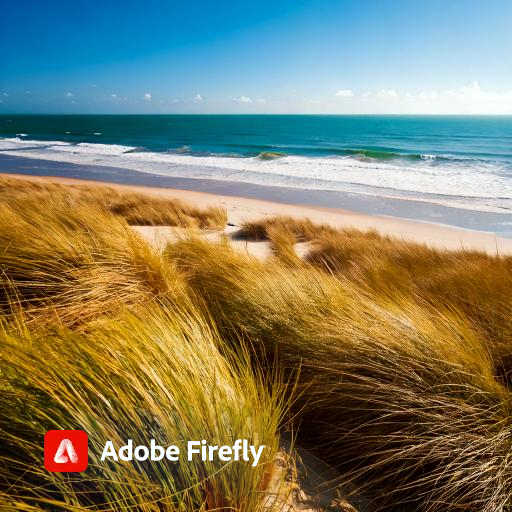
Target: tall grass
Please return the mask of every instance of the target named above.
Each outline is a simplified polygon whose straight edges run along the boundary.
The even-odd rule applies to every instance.
[[[510,390],[512,332],[511,259],[466,251],[450,253],[354,230],[340,231],[306,221],[281,218],[244,225],[240,237],[270,240],[276,257],[262,262],[234,250],[227,240],[215,244],[191,237],[169,245],[163,254],[152,249],[128,225],[156,221],[146,210],[136,214],[138,202],[115,211],[103,191],[36,189],[33,194],[26,189],[0,206],[0,341],[1,373],[0,442],[0,503],[14,510],[234,510],[249,512],[290,505],[275,485],[284,474],[276,469],[280,427],[289,412],[299,426],[297,441],[341,472],[340,484],[351,483],[357,493],[372,499],[372,510],[435,512],[507,512],[512,510],[512,394]],[[205,439],[215,444],[231,444],[240,437],[267,446],[261,465],[179,462],[103,463],[98,459],[107,438],[119,447],[129,438],[142,445],[154,438],[163,445]],[[90,435],[90,469],[79,475],[50,474],[42,468],[42,437],[48,429],[83,429]],[[312,247],[304,262],[295,255],[294,244],[306,240]],[[208,225],[192,215],[191,226]]]
[[[456,309],[462,312],[467,320],[484,341],[492,346],[495,370],[504,383],[512,385],[512,265],[511,256],[491,255],[476,251],[443,251],[420,244],[380,235],[374,231],[363,232],[353,229],[336,229],[323,225],[317,225],[307,220],[278,217],[247,223],[242,230],[242,237],[269,239],[276,254],[285,262],[301,265],[297,258],[293,258],[293,244],[299,241],[308,241],[310,249],[305,259],[307,263],[348,280],[368,292],[389,296],[391,301],[397,296],[407,296],[410,300],[428,305],[434,313],[439,309]]]
[[[105,314],[112,315],[118,309],[174,297],[183,291],[179,275],[128,226],[124,220],[87,206],[70,209],[47,203],[44,208],[32,209],[23,204],[12,206],[0,206],[0,306],[5,313],[11,306],[10,302],[15,297],[31,318],[47,321],[57,320],[68,325],[84,324]]]
[[[218,229],[222,229],[226,226],[227,218],[226,210],[220,207],[198,208],[193,205],[183,201],[130,191],[121,191],[107,186],[63,185],[55,183],[43,183],[17,178],[0,177],[0,195],[5,203],[10,205],[23,204],[26,209],[29,203],[37,210],[41,208],[41,204],[47,203],[70,209],[87,206],[124,218],[131,225],[162,225]]]
[[[512,256],[493,256],[474,251],[439,251],[426,246],[352,231],[318,236],[306,260],[315,266],[349,279],[360,287],[387,294],[391,297],[405,294],[413,300],[428,304],[433,311],[445,308],[455,308],[463,313],[472,326],[480,335],[483,341],[491,345],[496,371],[505,384],[512,385],[512,287]]]
[[[278,431],[285,408],[281,383],[250,366],[245,352],[235,353],[227,348],[199,311],[184,301],[178,306],[145,310],[142,316],[123,315],[117,320],[104,321],[84,334],[64,329],[48,332],[30,332],[22,322],[4,329],[0,336],[2,405],[0,415],[2,452],[1,457],[0,501],[14,510],[27,510],[33,507],[47,510],[158,511],[191,510],[260,510],[270,487],[277,489],[273,464],[279,445]],[[89,468],[81,474],[50,473],[42,467],[44,433],[51,429],[82,429],[89,435]],[[232,445],[236,439],[248,439],[250,444],[266,446],[257,468],[246,462],[203,462],[197,458],[189,463],[186,457],[186,441],[203,439],[214,445]],[[129,439],[147,446],[153,437],[161,446],[178,445],[181,453],[180,461],[109,462],[100,460],[106,440],[111,440],[118,450]]]
[[[275,353],[288,373],[300,366],[301,399],[297,401],[295,411],[302,419],[297,440],[343,472],[345,480],[357,483],[357,489],[372,496],[377,510],[470,511],[505,511],[512,503],[512,462],[511,458],[512,410],[511,394],[495,377],[492,348],[477,335],[464,315],[453,308],[439,308],[437,312],[405,297],[368,291],[351,283],[348,278],[338,278],[304,264],[293,268],[273,261],[263,264],[234,253],[227,245],[214,245],[191,239],[168,248],[168,255],[188,277],[188,281],[200,298],[207,302],[224,335],[235,343],[241,335],[248,338],[265,353]]]

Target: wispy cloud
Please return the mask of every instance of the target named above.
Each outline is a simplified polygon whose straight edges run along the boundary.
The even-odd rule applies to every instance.
[[[425,100],[434,99],[438,98],[439,94],[435,91],[432,91],[428,92],[422,91],[418,96],[420,100]],[[413,95],[409,93],[405,96],[412,99]]]
[[[382,89],[376,93],[376,96],[380,98],[398,98],[399,94],[398,93],[395,89]]]
[[[73,97],[73,93],[69,92],[67,92],[66,95],[66,97]]]
[[[194,96],[193,100],[195,103],[199,103],[203,101],[203,97],[199,93]]]
[[[114,93],[112,94],[111,95],[112,98],[117,98],[118,96],[118,95]]]
[[[4,97],[8,97],[10,95],[6,92],[2,92],[4,93],[2,94]]]
[[[250,97],[242,95],[243,96],[233,98],[233,101],[240,103],[252,103],[252,99]]]
[[[478,82],[474,80],[471,84],[460,87],[454,90],[448,91],[452,94],[457,95],[473,95],[482,92],[482,90]]]
[[[343,98],[353,97],[354,95],[353,91],[349,89],[340,89],[342,90],[338,90],[335,94],[336,97],[345,97]]]
[[[471,83],[447,90],[433,90],[416,92],[405,92],[401,95],[394,89],[385,89],[363,96],[366,104],[361,110],[378,113],[443,114],[473,115],[484,114],[512,114],[512,90],[498,92],[485,90],[476,80]]]
[[[144,94],[144,98],[146,101],[150,101],[152,98],[152,97],[151,93],[146,93]]]

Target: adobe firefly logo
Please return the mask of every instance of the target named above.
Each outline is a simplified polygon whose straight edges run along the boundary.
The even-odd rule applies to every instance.
[[[44,465],[47,470],[51,472],[82,472],[88,467],[88,437],[86,432],[79,430],[51,430],[46,432],[44,439]]]

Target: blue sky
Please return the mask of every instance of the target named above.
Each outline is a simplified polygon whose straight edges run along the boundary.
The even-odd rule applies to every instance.
[[[141,3],[130,0],[4,2],[0,7],[0,112],[100,113],[512,113],[512,0],[335,0],[183,1],[147,0]]]

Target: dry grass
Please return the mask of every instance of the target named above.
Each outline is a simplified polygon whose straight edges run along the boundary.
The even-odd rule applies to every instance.
[[[188,277],[189,283],[203,302],[207,302],[225,337],[236,343],[240,336],[250,339],[266,356],[274,353],[289,375],[301,366],[300,383],[303,398],[296,402],[295,409],[301,420],[298,441],[340,470],[346,479],[357,484],[358,491],[372,495],[378,510],[473,511],[507,510],[512,501],[512,466],[510,436],[512,432],[512,405],[510,392],[496,380],[491,346],[483,342],[462,313],[442,308],[436,312],[399,295],[371,293],[349,282],[304,265],[293,268],[275,261],[264,264],[237,255],[229,247],[192,240],[178,243],[168,249],[168,255]]]
[[[306,259],[307,263],[348,280],[368,292],[389,296],[391,301],[397,296],[406,296],[410,300],[429,305],[434,313],[439,309],[455,309],[460,311],[485,342],[492,346],[496,371],[504,382],[512,385],[512,291],[512,257],[502,256],[492,256],[476,251],[442,251],[419,244],[383,236],[373,231],[363,232],[353,229],[338,230],[306,221],[278,217],[246,224],[243,229],[246,237],[258,237],[270,240],[274,253],[289,264],[303,265],[294,256],[293,244],[299,241],[308,241],[310,246]]]
[[[0,244],[1,292],[0,343],[1,373],[0,442],[4,448],[0,457],[0,508],[8,510],[98,510],[109,511],[260,510],[273,494],[274,509],[286,501],[290,486],[281,487],[282,472],[275,474],[280,425],[287,408],[283,394],[283,380],[252,365],[245,350],[233,352],[218,335],[209,314],[191,304],[184,280],[173,265],[145,243],[123,219],[91,203],[70,208],[58,195],[53,198],[43,195],[24,200],[18,199],[0,207]],[[156,462],[110,464],[99,460],[105,441],[111,439],[118,448],[129,438],[146,445],[152,437],[163,445],[175,444],[183,448],[187,441],[206,439],[214,445],[232,444],[238,438],[267,447],[256,469],[247,463],[188,462],[183,455],[180,463]],[[46,472],[42,464],[42,437],[48,429],[83,429],[89,434],[89,468],[82,474],[70,475]]]
[[[360,287],[391,296],[404,295],[429,306],[433,311],[454,308],[462,312],[475,330],[479,333],[483,341],[491,345],[494,356],[496,369],[505,383],[512,384],[512,280],[512,257],[493,256],[473,251],[450,252],[437,250],[421,245],[380,237],[369,237],[365,234],[355,231],[320,236],[314,243],[306,260],[313,265],[349,279]]]
[[[273,474],[280,427],[288,408],[298,427],[298,442],[341,471],[344,481],[355,485],[355,491],[373,500],[373,510],[433,512],[509,512],[512,508],[512,394],[509,387],[512,338],[511,259],[467,252],[449,253],[357,231],[343,231],[285,218],[245,225],[241,237],[270,240],[277,257],[261,262],[235,251],[226,240],[217,244],[191,238],[169,245],[163,255],[154,251],[130,229],[126,218],[100,202],[43,190],[7,199],[0,212],[1,320],[3,324],[0,346],[2,360],[0,434],[5,449],[0,456],[0,500],[17,510],[213,510],[262,511]],[[110,466],[98,461],[98,453],[106,438],[120,443],[129,437],[142,442],[152,437],[173,444],[197,438],[230,445],[235,438],[247,438],[270,447],[260,468],[243,465],[140,463]],[[88,432],[92,450],[89,470],[75,479],[43,471],[40,438],[49,429],[82,428]],[[304,262],[292,252],[297,241],[308,241],[313,248]]]
[[[117,321],[107,320],[82,335],[62,328],[52,332],[31,333],[23,323],[0,334],[0,356],[3,362],[1,424],[0,436],[3,447],[1,458],[0,502],[13,510],[96,510],[107,511],[260,510],[272,479],[279,441],[278,431],[285,408],[281,384],[250,366],[248,356],[230,351],[192,305],[183,302],[178,306],[144,310],[143,316],[123,315]],[[81,429],[87,432],[89,439],[89,467],[84,473],[50,473],[43,468],[43,435],[50,429]],[[189,463],[186,456],[187,441],[202,439],[214,445],[232,445],[236,439],[247,439],[252,444],[266,446],[257,468],[242,462],[201,461],[198,457]],[[106,440],[111,440],[118,450],[128,440],[148,446],[151,438],[163,446],[178,445],[181,453],[179,461],[112,463],[100,459]]]
[[[292,265],[299,263],[297,255],[294,248],[295,244],[303,242],[308,242],[316,238],[320,232],[327,234],[335,233],[334,229],[326,225],[317,225],[313,223],[308,219],[297,219],[286,216],[278,216],[258,221],[249,221],[244,223],[241,228],[236,234],[237,238],[250,241],[269,241],[273,254],[279,259],[284,262]]]
[[[213,229],[222,229],[226,226],[227,216],[225,209],[214,207],[202,209],[196,207],[183,201],[138,193],[118,190],[104,186],[77,186],[48,183],[42,183],[15,178],[0,177],[0,195],[6,203],[11,205],[22,203],[26,205],[36,197],[39,205],[33,204],[37,210],[42,202],[46,204],[47,200],[52,204],[71,209],[87,206],[122,217],[131,225],[164,225],[186,227],[195,227]]]
[[[65,210],[48,202],[44,210],[28,208],[22,205],[0,207],[0,305],[5,315],[11,308],[14,300],[19,303],[29,317],[44,322],[57,322],[69,325],[85,324],[106,314],[113,315],[119,309],[175,297],[181,293],[183,289],[179,275],[128,226],[124,220],[88,206]]]
[[[310,241],[318,237],[320,233],[326,234],[331,233],[336,233],[335,229],[327,225],[320,225],[314,224],[310,219],[298,219],[287,216],[278,216],[254,221],[248,221],[244,223],[238,233],[238,236],[242,239],[253,241],[272,240],[277,233],[294,237],[294,243],[308,241]]]

